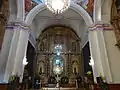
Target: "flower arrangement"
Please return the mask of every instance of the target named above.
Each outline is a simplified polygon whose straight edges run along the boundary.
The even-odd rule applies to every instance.
[[[20,75],[19,77],[16,73],[16,75],[11,75],[9,78],[9,82],[8,80],[9,85],[8,86],[8,90],[12,90],[17,89],[19,90],[20,86],[19,85]]]
[[[87,74],[87,78],[92,80],[93,76],[92,71],[88,71]]]
[[[69,82],[69,78],[67,76],[63,76],[61,79],[61,84],[68,84]]]
[[[93,72],[89,71],[88,70],[87,75],[91,76],[93,74],[91,73]]]
[[[100,73],[99,79],[100,78],[99,82],[99,86],[104,90],[108,90],[108,89],[105,76],[104,76]]]
[[[107,80],[105,79],[107,78],[100,73],[100,76],[103,81]]]

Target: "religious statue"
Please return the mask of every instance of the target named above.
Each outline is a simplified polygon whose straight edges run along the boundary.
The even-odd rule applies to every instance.
[[[111,16],[111,22],[115,29],[115,33],[117,41],[116,47],[117,45],[120,49],[120,0],[113,0],[112,7],[111,13],[112,11]]]
[[[77,61],[73,61],[72,67],[73,73],[74,74],[76,75],[78,72],[78,65]]]
[[[60,84],[59,86],[61,77],[58,75],[56,75],[56,79],[57,83],[56,84],[56,88],[60,87]]]

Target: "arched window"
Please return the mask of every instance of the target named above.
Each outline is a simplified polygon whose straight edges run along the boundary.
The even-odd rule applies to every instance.
[[[73,74],[77,74],[78,72],[78,62],[77,61],[73,61],[72,66],[72,68]]]

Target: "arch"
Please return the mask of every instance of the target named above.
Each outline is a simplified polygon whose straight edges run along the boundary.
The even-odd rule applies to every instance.
[[[41,33],[43,33],[49,29],[54,27],[58,27],[67,28],[71,31],[80,39],[80,38],[77,32],[72,28],[68,26],[62,25],[55,24],[57,25],[53,25],[47,26],[44,30],[43,29]]]
[[[70,8],[71,9],[78,13],[81,17],[82,15],[83,20],[84,19],[87,26],[91,26],[93,23],[92,19],[88,13],[87,14],[86,10],[84,10],[81,6],[74,3],[71,3]],[[26,17],[25,22],[28,26],[31,25],[32,22],[35,16],[40,12],[46,9],[47,9],[45,4],[40,4],[36,6],[28,13],[28,15]]]

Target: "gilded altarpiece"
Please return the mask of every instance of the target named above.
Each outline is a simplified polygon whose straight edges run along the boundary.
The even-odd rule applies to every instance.
[[[5,28],[8,18],[9,14],[9,5],[8,0],[1,0],[0,3],[1,7],[0,8],[0,50],[2,45],[2,44],[4,36]]]
[[[120,49],[120,0],[113,0],[112,4],[111,15],[111,22],[115,29],[115,33],[117,41],[116,46],[118,46]]]
[[[36,60],[37,58],[36,74],[37,72],[40,76],[42,80],[42,83],[47,83],[49,77],[52,76],[54,77],[55,75],[53,71],[54,65],[54,63],[53,65],[55,59],[59,59],[57,60],[59,63],[59,60],[63,62],[60,62],[63,67],[63,71],[61,75],[59,76],[69,76],[69,82],[71,83],[75,83],[75,79],[77,74],[83,75],[83,62],[81,58],[80,45],[80,40],[79,38],[72,29],[68,28],[69,27],[53,26],[55,27],[50,27],[43,31],[42,33],[37,40],[37,53]],[[60,55],[57,55],[55,47],[58,45],[63,49],[59,50],[61,51]]]

